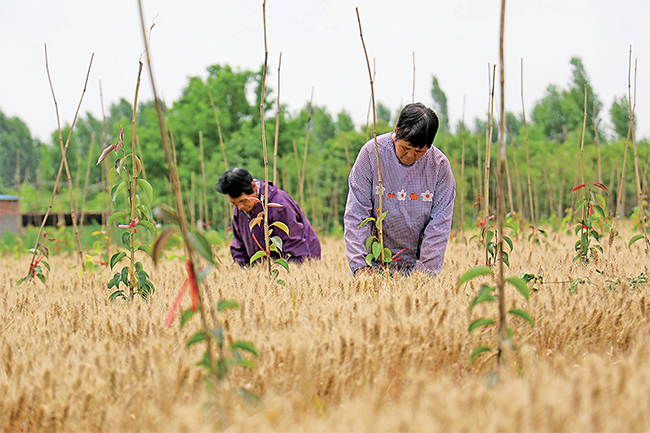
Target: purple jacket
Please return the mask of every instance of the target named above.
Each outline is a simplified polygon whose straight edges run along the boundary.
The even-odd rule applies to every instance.
[[[311,225],[295,201],[284,191],[276,187],[273,183],[269,181],[269,203],[277,203],[283,207],[269,207],[269,225],[277,221],[283,222],[289,229],[289,235],[277,227],[269,227],[273,229],[272,236],[279,236],[283,243],[283,258],[290,254],[290,262],[299,263],[308,258],[315,259],[320,259],[321,249],[319,240]],[[235,206],[233,208],[231,253],[234,261],[241,266],[246,266],[250,264],[250,259],[260,248],[253,238],[253,234],[260,245],[264,248],[264,237],[263,224],[256,225],[251,231],[249,224],[251,219],[257,216],[263,209],[262,203],[256,203],[249,216]],[[261,201],[265,190],[265,181],[259,181],[260,185],[258,195]]]

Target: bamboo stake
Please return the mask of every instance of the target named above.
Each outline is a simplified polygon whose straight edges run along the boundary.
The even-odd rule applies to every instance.
[[[415,56],[415,52],[413,52],[413,68],[412,95],[412,103],[416,102],[415,101],[414,94],[415,96],[415,85],[416,75]]]
[[[514,212],[513,200],[512,185],[507,155],[506,153],[505,158],[505,168],[507,183],[508,192],[509,206],[509,212],[512,213]],[[511,138],[512,136],[512,131],[511,133]],[[511,144],[512,146],[512,141]]]
[[[77,204],[79,202],[80,194],[79,194],[81,171],[81,149],[78,145],[77,148],[76,170],[75,181],[75,194]]]
[[[226,171],[228,170],[228,166],[222,134],[218,117],[216,109],[214,105],[213,99],[210,93],[208,93],[209,97],[213,110],[218,130],[219,139],[221,147],[225,170]]]
[[[20,192],[21,179],[20,172],[20,149],[16,149],[16,156],[17,154],[16,163],[16,167],[15,184],[15,188],[17,192]]]
[[[381,248],[381,263],[385,263],[384,245],[383,238],[383,222],[381,217],[383,213],[383,186],[381,172],[381,167],[376,130],[376,112],[373,79],[364,39],[363,37],[361,23],[358,8],[355,8],[359,26],[361,40],[366,60],[370,79],[371,95],[373,118],[373,136],[375,147],[377,162],[379,202],[378,211],[376,220],[377,224],[378,237]]]
[[[36,240],[33,254],[28,273],[28,277],[31,278],[32,269],[36,258],[38,248],[45,224],[51,211],[64,164],[66,160],[66,154],[68,145],[77,117],[85,92],[94,54],[92,54],[84,86],[78,106],[70,128],[65,146],[63,146],[61,132],[58,108],[58,106],[51,81],[47,55],[47,48],[45,44],[45,51],[46,69],[48,73],[48,78],[54,101],[59,134],[59,139],[62,152],[62,160],[56,178],[50,203],[41,224]],[[76,232],[76,219],[74,213],[72,215],[76,236],[78,241],[78,232]],[[79,259],[81,264],[82,253],[79,241],[78,242],[79,248]]]
[[[514,170],[516,190],[517,206],[516,210],[518,214],[520,219],[521,219],[523,203],[523,199],[521,187],[521,181],[519,172],[518,167],[517,157],[516,144],[513,137],[512,145],[512,149]]]
[[[296,175],[298,179],[296,188],[299,192],[299,188],[301,172],[298,153],[296,141],[293,137],[292,139],[296,168]]]
[[[618,219],[619,218],[624,217],[625,189],[626,162],[629,142],[633,128],[633,123],[630,123],[629,126],[624,151],[623,164],[621,172],[621,178],[619,184],[616,213]],[[630,45],[628,76],[628,95],[631,94],[631,60],[632,50]],[[628,106],[630,107],[632,103],[628,96]]]
[[[343,133],[341,133],[341,136],[343,143],[346,158],[346,162],[347,172],[349,174],[351,170],[351,162],[349,153],[345,137]]]
[[[464,191],[465,181],[465,128],[464,121],[465,109],[465,105],[466,99],[464,94],[463,101],[463,107],[461,125],[461,165],[460,188],[461,212],[461,232],[465,233],[464,232],[465,228],[465,195]]]
[[[314,88],[312,87],[311,97],[309,107],[309,112],[306,131],[306,137],[302,168],[302,173],[300,176],[299,184],[300,206],[303,210],[305,209],[304,204],[304,185],[306,173],[306,166],[308,150],[310,125],[311,121],[312,113],[312,108]]]
[[[488,121],[486,125],[486,143],[485,166],[484,198],[484,218],[487,219],[490,215],[489,203],[490,193],[490,185],[489,180],[491,157],[491,146],[493,126],[494,93],[496,70],[496,65],[493,66],[491,93],[489,96],[489,102]],[[488,78],[490,77],[489,70],[489,64],[488,67]]]
[[[73,225],[73,230],[78,249],[78,262],[80,265],[83,261],[83,253],[78,231],[76,214],[75,209],[75,200],[70,171],[66,155],[67,151],[74,127],[74,121],[70,128],[66,142],[64,147],[60,124],[58,129],[59,143],[62,154],[62,158],[65,169],[70,196],[71,213],[71,217]],[[59,120],[58,111],[58,106],[54,92],[53,86],[50,78],[49,67],[47,59],[47,49],[45,45],[46,68],[51,89],[57,113],[57,121]],[[85,93],[88,78],[90,70],[89,69],[86,79],[83,92]],[[78,108],[75,114],[75,122],[76,119],[79,107]],[[94,52],[91,58],[91,63],[94,56]],[[85,271],[82,265],[82,272]]]
[[[196,206],[195,195],[196,191],[195,186],[195,173],[191,171],[190,178],[190,192],[189,197],[190,219],[190,227],[196,227]]]
[[[202,182],[202,198],[203,203],[201,217],[202,222],[206,228],[207,220],[209,219],[207,198],[206,185],[206,175],[205,168],[204,157],[203,136],[202,131],[199,131],[200,158],[200,163]]]
[[[477,132],[476,136],[477,140],[477,168],[476,173],[478,190],[480,195],[483,190],[483,181],[481,168],[483,164],[482,165],[481,147],[480,134]],[[480,206],[480,210],[482,213],[484,204],[481,201]]]
[[[583,157],[584,149],[584,139],[586,131],[587,107],[587,86],[585,83],[584,88],[584,106],[583,125],[581,141],[580,150],[580,166],[581,180],[581,184],[585,184],[584,171],[584,155]],[[584,194],[586,200],[586,191]]]
[[[529,143],[527,129],[527,125],[525,113],[525,108],[523,86],[523,57],[521,60],[521,89],[522,111],[524,124],[526,151],[527,180],[529,202],[530,212],[530,218],[532,223],[536,222],[535,221],[534,207],[532,193],[530,172],[529,149]]]
[[[597,165],[598,183],[602,183],[601,159],[599,137],[597,125],[597,121],[595,113],[595,104],[592,106],[593,110],[592,117],[592,121],[594,128],[594,144],[596,152],[597,160]]]
[[[633,146],[635,167],[636,188],[637,200],[637,205],[639,209],[639,219],[641,226],[641,228],[645,243],[645,248],[646,252],[650,250],[650,242],[646,230],[646,216],[643,204],[643,196],[640,182],[639,163],[637,144],[635,138],[634,125],[634,121],[636,102],[636,91],[637,69],[637,60],[635,59],[634,90],[634,105],[628,103],[629,108],[630,118],[629,129],[631,132]],[[628,93],[628,102],[631,100],[631,95]],[[631,52],[631,46],[630,48],[630,54]]]
[[[277,101],[276,123],[275,132],[274,143],[273,166],[273,182],[279,187],[278,179],[277,166],[277,156],[279,136],[280,112],[280,74],[282,53],[280,52],[279,56],[278,73],[278,87],[277,94],[278,92]]]
[[[505,79],[504,66],[504,35],[505,13],[505,0],[501,0],[501,7],[500,44],[500,60],[499,64],[500,74],[500,105],[499,136],[497,170],[497,222],[499,234],[498,239],[500,253],[498,257],[498,262],[499,272],[497,285],[499,296],[499,311],[500,315],[499,326],[498,362],[501,362],[504,355],[504,348],[502,344],[508,342],[507,346],[510,346],[507,330],[506,318],[505,295],[505,266],[503,258],[503,251],[504,243],[503,236],[505,216],[504,177],[504,163],[506,155],[505,120],[504,83]]]
[[[188,231],[180,187],[180,183],[177,172],[174,168],[174,163],[166,131],[159,98],[158,100],[153,74],[148,46],[141,1],[142,0],[138,0],[143,38],[145,44],[148,67],[150,74],[159,127],[173,189],[175,198],[181,231],[183,239],[187,239]],[[211,349],[212,345],[212,337],[208,330],[211,329],[208,325],[205,308],[198,308],[203,328],[206,334],[206,339],[208,363],[210,366],[210,371],[216,371]],[[193,251],[188,242],[183,242],[185,253],[191,267],[194,268]],[[201,290],[197,290],[198,301],[199,305],[203,305]],[[214,304],[210,299],[210,305]],[[206,290],[209,296],[209,291]]]
[[[109,194],[109,185],[108,175],[110,162],[107,158],[102,165],[102,175],[104,180],[103,184],[104,188],[104,193],[107,195],[109,204],[109,214],[112,214],[114,210],[112,200]],[[105,230],[107,242],[106,245],[106,257],[105,266],[109,267],[110,249],[112,227],[107,224],[106,212],[102,212],[102,226]],[[101,80],[99,81],[100,93],[100,101],[102,110],[104,133],[104,145],[108,147],[107,130],[107,124],[104,110],[102,86],[101,87]],[[102,147],[100,142],[100,144],[100,150]]]
[[[266,26],[266,0],[264,0],[262,5],[263,15],[264,43],[265,52],[263,70],[261,90],[260,101],[260,115],[262,132],[263,154],[264,158],[265,178],[264,208],[267,213],[263,219],[265,239],[265,250],[267,253],[267,261],[269,276],[272,274],[271,264],[271,260],[268,254],[270,250],[269,219],[268,210],[268,205],[269,177],[267,148],[266,139],[264,117],[265,83],[268,60],[267,35]],[[307,138],[305,148],[305,162],[306,160],[308,139],[309,133],[309,122],[308,120],[307,131]],[[302,201],[302,184],[301,187],[301,208],[303,204]],[[311,101],[310,103],[310,118],[311,116]],[[301,180],[304,180],[304,171]],[[313,97],[313,87],[312,89],[312,99]]]
[[[177,156],[175,142],[172,127],[171,120],[168,114],[167,106],[163,98],[163,102],[162,104],[164,108],[165,116],[167,120],[167,124],[169,132],[171,143],[174,166],[173,167],[176,172],[176,175],[179,176],[178,171]]]
[[[93,130],[91,137],[91,142],[88,151],[87,170],[86,174],[83,194],[80,221],[81,226],[83,226],[85,222],[85,209],[89,179],[91,167],[92,159],[92,151],[94,146],[95,138],[95,133]]]

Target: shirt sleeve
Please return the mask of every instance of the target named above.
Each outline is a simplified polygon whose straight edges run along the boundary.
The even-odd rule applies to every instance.
[[[373,215],[373,205],[372,186],[373,176],[368,147],[364,146],[360,152],[349,176],[349,189],[344,218],[344,235],[347,259],[352,272],[367,265],[365,258],[366,253],[365,242],[371,235],[371,223],[359,228],[362,221]]]
[[[415,269],[435,275],[439,274],[443,268],[444,257],[452,222],[455,194],[456,196],[455,180],[448,161],[445,159],[441,170],[440,179],[437,184],[434,197],[434,201],[430,216],[429,221],[424,229],[419,260],[416,262]]]
[[[236,217],[234,217],[231,224],[233,235],[230,248],[232,257],[235,262],[241,266],[248,266],[250,258],[248,256],[245,245],[241,236],[239,225],[237,222]]]

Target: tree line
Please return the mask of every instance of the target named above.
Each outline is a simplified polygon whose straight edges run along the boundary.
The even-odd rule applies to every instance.
[[[536,101],[525,126],[523,116],[506,112],[508,175],[507,208],[532,221],[566,217],[572,204],[569,192],[578,183],[586,91],[588,112],[584,141],[586,183],[600,182],[609,188],[610,210],[614,211],[622,175],[623,155],[628,151],[623,192],[624,214],[630,216],[636,204],[632,144],[626,145],[630,115],[628,99],[625,95],[614,100],[607,116],[602,112],[603,104],[593,89],[581,59],[572,58],[572,75],[566,88],[550,83],[541,101]],[[168,133],[172,142],[186,201],[194,220],[210,221],[217,228],[222,230],[229,225],[229,203],[213,190],[213,185],[227,165],[245,167],[257,178],[264,177],[260,116],[261,72],[234,68],[228,65],[214,65],[207,68],[207,78],[191,77],[179,98],[164,105]],[[362,145],[372,136],[372,125],[355,125],[346,110],[332,115],[325,106],[307,104],[294,114],[281,104],[278,118],[272,88],[265,87],[265,137],[272,150],[278,124],[276,184],[291,194],[302,206],[315,227],[325,232],[340,234],[347,192],[348,171]],[[21,195],[23,211],[44,211],[48,206],[54,181],[61,161],[57,131],[53,131],[51,144],[33,138],[23,121],[0,113],[0,192]],[[422,102],[433,107],[440,117],[440,129],[434,144],[448,156],[456,177],[457,193],[454,226],[475,224],[479,216],[476,204],[483,190],[486,143],[497,143],[496,131],[489,137],[489,119],[475,119],[469,125],[459,122],[452,128],[447,110],[447,98],[435,75],[431,82],[431,100]],[[131,143],[132,104],[123,98],[109,107],[105,119],[88,114],[77,119],[67,153],[78,210],[85,201],[85,212],[107,210],[110,202],[106,188],[105,170],[94,165],[104,147],[117,141],[120,127],[124,127],[126,143]],[[136,115],[136,138],[145,176],[162,202],[173,203],[153,100],[139,103]],[[398,115],[381,103],[377,105],[378,134],[392,130]],[[637,150],[642,161],[643,185],[646,192],[650,157],[647,140],[642,140]],[[55,202],[55,210],[70,210],[69,195],[65,190]],[[605,116],[610,122],[613,130],[608,133],[603,126]],[[496,152],[491,152],[491,166],[496,166]],[[62,131],[64,140],[70,129],[67,125]],[[531,191],[529,195],[527,178],[530,171]],[[489,183],[496,187],[496,179],[490,178]],[[254,102],[248,95],[257,95]]]

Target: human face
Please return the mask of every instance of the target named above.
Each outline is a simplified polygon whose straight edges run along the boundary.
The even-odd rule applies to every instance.
[[[414,147],[408,142],[401,139],[396,140],[394,135],[393,140],[395,147],[396,154],[399,160],[404,164],[408,166],[412,165],[424,155],[428,149],[426,146],[420,149]]]
[[[252,184],[254,192],[251,194],[242,193],[238,198],[234,198],[227,194],[226,195],[233,206],[234,206],[243,211],[248,212],[252,211],[256,203],[256,202],[248,198],[257,198],[257,185],[253,180]]]

